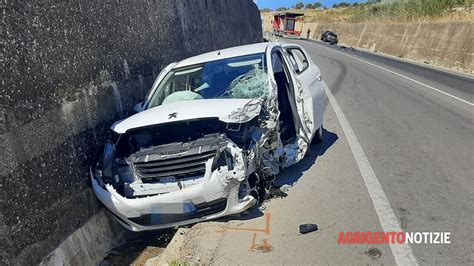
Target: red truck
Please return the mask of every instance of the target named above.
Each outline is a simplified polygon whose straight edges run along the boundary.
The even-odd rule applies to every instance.
[[[303,17],[302,19],[303,14],[286,12],[281,12],[283,13],[276,13],[274,14],[274,18],[272,22],[273,26],[273,34],[284,37],[285,36],[291,35],[295,36],[300,37],[301,33],[301,31],[299,31],[295,30],[295,25],[297,21],[303,21]]]

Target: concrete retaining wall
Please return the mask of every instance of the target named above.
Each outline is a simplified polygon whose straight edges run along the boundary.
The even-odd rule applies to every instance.
[[[473,22],[467,21],[463,22],[400,23],[309,23],[296,23],[295,30],[302,30],[302,37],[306,38],[307,29],[311,30],[311,39],[319,39],[322,31],[330,30],[337,33],[341,44],[365,49],[376,52],[379,52],[399,57],[465,72],[474,73],[474,34],[473,30],[474,26]],[[264,21],[264,30],[272,32],[272,25],[270,22],[273,18],[270,13],[263,13]]]
[[[474,44],[473,22],[438,22],[434,23],[396,23],[392,24],[346,23],[305,23],[303,26],[303,33],[306,34],[308,28],[311,29],[311,38],[315,39],[319,39],[321,31],[331,30],[337,33],[341,44],[367,49],[371,51],[383,53],[420,62],[424,62],[434,65],[472,73],[474,72],[474,65],[473,61],[474,53]]]
[[[112,122],[126,115],[133,105],[143,98],[157,74],[168,63],[203,52],[238,45],[261,41],[261,22],[257,7],[251,0],[200,0],[96,1],[90,2],[78,0],[69,1],[47,0],[41,1],[7,1],[3,4],[2,31],[2,56],[0,106],[0,263],[29,265],[38,263],[101,208],[90,189],[88,168],[98,148],[102,143]]]
[[[104,209],[92,216],[88,221],[65,240],[39,264],[42,266],[55,265],[99,265],[103,258],[114,247],[125,239],[125,231]]]

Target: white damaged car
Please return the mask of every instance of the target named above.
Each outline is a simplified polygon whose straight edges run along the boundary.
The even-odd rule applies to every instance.
[[[97,197],[114,215],[123,226],[132,231],[152,230],[199,222],[245,211],[266,196],[265,192],[281,169],[296,163],[302,159],[312,141],[323,141],[323,114],[327,104],[326,87],[319,69],[301,46],[269,42],[235,47],[203,54],[170,64],[160,73],[145,100],[134,108],[137,113],[112,125],[111,130],[111,139],[106,143],[103,151],[91,169],[92,186]]]

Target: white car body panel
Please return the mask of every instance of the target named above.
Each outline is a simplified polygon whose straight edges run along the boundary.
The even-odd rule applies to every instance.
[[[308,61],[309,65],[307,69],[301,73],[293,72],[304,101],[308,113],[311,117],[304,118],[312,135],[314,135],[315,131],[321,127],[323,123],[323,115],[327,105],[327,98],[325,93],[327,86],[323,80],[320,69],[314,63],[309,55],[300,45],[292,44],[287,44],[282,46],[286,49],[298,49],[304,53]]]
[[[261,109],[261,101],[257,99],[204,99],[199,100],[175,102],[164,105],[157,106],[136,114],[128,118],[115,123],[112,125],[111,129],[116,132],[121,134],[132,128],[138,128],[163,123],[210,117],[217,117],[222,121],[228,123],[243,123],[248,121],[258,115]]]
[[[183,122],[208,118],[216,118],[225,123],[244,124],[259,116],[259,129],[254,131],[249,137],[256,142],[254,147],[245,152],[227,137],[226,149],[232,152],[233,170],[222,167],[210,169],[217,156],[205,162],[205,173],[186,185],[175,185],[165,193],[141,197],[129,198],[122,195],[110,184],[101,183],[95,171],[91,168],[92,187],[97,197],[115,216],[123,226],[132,231],[152,230],[177,226],[208,220],[244,211],[253,206],[258,200],[250,194],[240,197],[240,188],[260,167],[264,167],[268,173],[275,175],[284,167],[290,166],[303,158],[316,131],[323,124],[323,114],[327,104],[325,92],[327,87],[322,78],[318,68],[300,45],[284,45],[277,43],[260,43],[219,50],[189,58],[169,65],[161,71],[144,101],[136,110],[137,114],[113,124],[111,128],[116,134],[126,134],[129,130],[175,122]],[[217,60],[265,52],[268,78],[268,87],[269,95],[267,100],[257,99],[205,99],[174,102],[147,109],[150,100],[160,84],[171,70]],[[289,79],[294,89],[295,106],[291,106],[296,127],[296,139],[291,143],[282,144],[279,135],[278,87],[272,68],[272,53],[280,50],[285,65],[288,69]],[[299,48],[308,58],[308,67],[303,73],[297,73],[292,66],[286,49]],[[226,206],[215,213],[207,213],[199,217],[186,218],[188,214],[195,212],[197,205],[226,199]],[[157,224],[145,225],[134,222],[135,218],[156,214],[166,217],[185,217],[181,220],[171,222],[161,221]],[[168,186],[156,184],[154,191],[166,190]],[[261,121],[262,114],[266,115],[266,120]],[[120,178],[116,174],[115,179]]]

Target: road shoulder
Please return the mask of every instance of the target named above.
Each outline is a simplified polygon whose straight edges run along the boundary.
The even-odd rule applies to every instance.
[[[326,137],[322,145],[314,145],[303,161],[281,173],[278,178],[284,180],[283,184],[297,182],[289,189],[287,197],[271,199],[262,206],[262,211],[255,209],[244,217],[232,217],[225,220],[198,224],[179,237],[185,238],[180,244],[167,247],[180,251],[174,257],[162,258],[161,262],[165,264],[174,261],[204,264],[345,264],[357,261],[366,264],[395,264],[389,245],[342,245],[337,243],[339,232],[358,231],[382,231],[378,218],[343,131],[330,105],[325,116]],[[318,225],[319,230],[302,236],[298,231],[299,224],[313,223]]]

